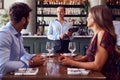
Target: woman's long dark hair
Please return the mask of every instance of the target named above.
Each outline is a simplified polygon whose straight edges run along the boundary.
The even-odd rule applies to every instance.
[[[116,45],[117,39],[117,35],[116,37],[115,31],[112,20],[113,20],[112,15],[112,13],[110,9],[105,5],[98,5],[93,7],[92,7],[89,12],[91,13],[94,20],[97,25],[97,26],[106,31],[112,35],[115,41],[115,50],[116,52],[116,47],[117,43]],[[118,50],[117,52],[119,53]]]

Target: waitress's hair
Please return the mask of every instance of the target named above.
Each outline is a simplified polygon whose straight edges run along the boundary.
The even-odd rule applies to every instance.
[[[95,23],[97,24],[97,26],[111,34],[114,38],[115,44],[114,42],[115,46],[115,51],[120,54],[120,52],[118,52],[118,49],[116,50],[117,43],[116,45],[117,41],[117,37],[115,33],[115,30],[113,24],[113,23],[112,19],[113,21],[112,17],[112,13],[110,9],[105,5],[98,5],[93,7],[88,11],[91,13],[91,14]]]

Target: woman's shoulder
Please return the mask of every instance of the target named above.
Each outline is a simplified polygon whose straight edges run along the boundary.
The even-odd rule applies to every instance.
[[[106,31],[100,31],[98,34],[98,35],[97,39],[99,44],[111,44],[109,43],[114,42],[114,40],[110,33]]]
[[[98,38],[102,38],[100,39],[105,38],[106,38],[111,36],[109,32],[102,30],[98,33]]]
[[[98,35],[98,40],[99,44],[103,46],[103,44],[105,48],[106,47],[112,45],[113,45],[114,41],[114,39],[110,33],[106,31],[101,31]]]
[[[100,40],[100,42],[103,37],[105,33],[105,32],[106,31],[102,30],[100,31],[99,31],[97,35],[98,37],[97,36],[98,40]]]
[[[102,30],[98,32],[98,36],[100,36],[104,35],[105,31],[103,30]]]

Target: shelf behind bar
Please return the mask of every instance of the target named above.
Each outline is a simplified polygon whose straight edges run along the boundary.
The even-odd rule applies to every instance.
[[[72,26],[86,26],[86,24],[75,24]],[[44,24],[46,25],[36,25],[39,26],[49,26],[49,24]]]
[[[113,17],[120,18],[120,15],[113,15],[115,16]]]
[[[120,5],[106,5],[110,8],[113,8],[120,9]]]
[[[47,17],[57,17],[57,15],[55,14],[42,14],[44,15],[40,14],[37,14],[37,16],[42,17],[42,16]],[[65,15],[65,17],[86,17],[88,15],[83,14],[73,15],[75,14],[71,15]]]
[[[63,6],[67,8],[72,8],[70,7],[75,8],[79,8],[77,7],[82,8],[84,8],[84,5],[82,4],[78,5],[74,5],[62,4],[45,4],[47,5],[43,4],[45,5],[37,5],[37,7],[41,7],[48,8],[52,7],[55,8],[53,7]]]

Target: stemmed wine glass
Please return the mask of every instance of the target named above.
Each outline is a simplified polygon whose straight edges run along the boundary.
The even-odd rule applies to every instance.
[[[69,44],[68,48],[71,53],[71,56],[74,56],[74,53],[72,53],[76,50],[76,46],[75,42],[69,42]]]
[[[53,43],[51,42],[46,42],[46,49],[49,53],[48,52],[49,55],[49,59],[50,57],[50,56],[53,50]]]

